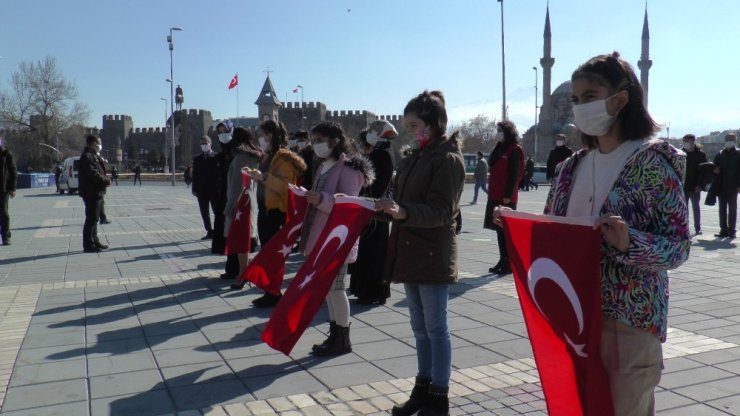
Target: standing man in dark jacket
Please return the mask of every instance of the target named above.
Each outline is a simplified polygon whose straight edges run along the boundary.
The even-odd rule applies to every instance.
[[[556,137],[556,146],[549,154],[547,162],[546,178],[549,182],[554,176],[557,165],[569,157],[573,154],[573,150],[566,146],[565,143],[566,138],[564,134],[558,134]]]
[[[217,211],[216,205],[218,197],[219,169],[217,158],[211,147],[211,139],[207,136],[202,136],[200,143],[202,153],[193,159],[192,168],[192,194],[197,198],[206,234],[201,240],[208,240],[213,238],[213,230],[210,217],[209,204],[215,215]]]
[[[85,220],[83,228],[83,249],[85,253],[96,253],[108,248],[108,246],[101,243],[97,234],[97,226],[100,216],[102,203],[106,188],[111,184],[110,180],[105,175],[104,169],[98,153],[102,147],[101,140],[97,137],[89,134],[86,138],[86,145],[80,157],[79,180],[79,195],[83,200],[85,207]]]
[[[736,134],[727,134],[725,137],[725,148],[718,153],[714,160],[715,167],[713,172],[719,175],[720,185],[718,192],[719,207],[720,233],[714,236],[724,238],[728,237],[732,239],[736,238],[737,198],[740,187],[740,154],[736,147]]]
[[[2,238],[2,245],[10,245],[10,241],[11,235],[9,221],[9,198],[14,198],[16,193],[17,169],[12,155],[5,147],[4,139],[0,138],[0,197],[2,200],[0,203],[0,235]]]
[[[471,200],[471,205],[475,205],[477,202],[478,194],[480,187],[487,195],[488,193],[487,185],[488,179],[488,170],[489,168],[487,163],[482,152],[478,150],[477,155],[478,160],[474,174],[474,178],[475,182],[474,187],[474,197],[472,201]]]
[[[686,134],[683,138],[683,150],[686,154],[686,171],[684,181],[684,194],[687,206],[688,207],[690,201],[693,214],[694,228],[697,235],[702,234],[701,226],[700,205],[702,186],[702,173],[699,165],[708,161],[706,155],[695,143],[696,137],[692,134]]]

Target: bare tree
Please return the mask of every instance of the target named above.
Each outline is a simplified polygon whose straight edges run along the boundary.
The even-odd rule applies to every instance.
[[[83,141],[81,133],[90,113],[88,107],[77,100],[78,92],[75,84],[67,79],[57,65],[56,59],[52,55],[36,62],[21,62],[17,71],[10,74],[10,91],[0,91],[0,123],[13,131],[8,141],[9,146],[21,163],[36,169],[49,169],[54,160],[59,160],[62,153],[67,156],[78,151]],[[59,150],[59,154],[55,154],[47,145]]]
[[[487,153],[491,151],[494,145],[493,140],[496,130],[496,120],[483,115],[479,115],[463,122],[455,128],[459,129],[464,141],[462,149],[463,153],[473,153],[480,151]]]

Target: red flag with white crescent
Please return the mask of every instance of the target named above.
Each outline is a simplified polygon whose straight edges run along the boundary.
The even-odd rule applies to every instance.
[[[237,85],[238,87],[238,74],[236,74],[232,79],[229,84],[228,88],[229,90],[235,88]]]
[[[513,211],[502,214],[502,220],[518,295],[540,377],[549,415],[554,416],[613,416],[613,407],[608,379],[601,360],[599,349],[602,326],[600,283],[600,231],[593,229],[594,218],[568,218],[529,214]]]
[[[232,214],[231,223],[228,234],[225,247],[225,254],[246,253],[250,253],[251,239],[251,199],[248,191],[251,185],[250,179],[243,172],[242,177],[243,190],[241,194]]]
[[[336,198],[334,205],[326,224],[318,238],[316,244],[293,279],[271,316],[262,335],[262,340],[275,349],[288,355],[305,330],[310,325],[321,306],[338,272],[364,228],[374,214],[374,203],[366,198],[341,196]]]
[[[240,278],[239,283],[245,280],[250,282],[269,293],[274,294],[279,293],[283,280],[286,260],[301,233],[301,229],[306,216],[308,203],[305,197],[305,189],[292,186],[289,187],[288,209],[286,215],[286,222],[276,234],[266,243],[262,247],[243,272]]]

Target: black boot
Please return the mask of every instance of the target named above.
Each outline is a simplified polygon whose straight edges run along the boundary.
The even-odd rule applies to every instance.
[[[509,264],[509,260],[507,259],[509,258],[501,257],[497,264],[493,267],[489,268],[489,273],[497,274],[501,274],[501,272],[502,268],[507,267],[508,269]]]
[[[392,416],[409,416],[420,410],[428,398],[431,379],[417,376],[416,378],[415,385],[411,393],[409,400],[402,404],[395,405],[392,410]]]
[[[418,414],[418,416],[449,416],[449,404],[448,395],[449,387],[441,387],[430,385],[429,390],[428,397]]]
[[[333,343],[335,338],[338,336],[338,329],[337,331],[338,326],[335,321],[329,321],[330,329],[329,334],[327,338],[323,343],[319,344],[314,344],[312,347],[312,351],[316,351],[317,349],[326,347],[328,345]]]
[[[350,328],[337,325],[336,330],[337,335],[330,344],[319,346],[313,353],[319,356],[334,356],[348,353],[352,351],[350,339]]]
[[[253,300],[252,303],[255,307],[261,308],[265,308],[272,307],[276,306],[280,300],[283,294],[274,295],[266,292],[262,297]]]

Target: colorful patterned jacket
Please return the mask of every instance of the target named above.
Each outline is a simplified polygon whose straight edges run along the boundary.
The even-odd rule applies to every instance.
[[[688,258],[691,241],[688,223],[688,212],[683,195],[681,179],[685,170],[685,155],[679,150],[660,140],[649,140],[630,156],[614,184],[601,210],[600,216],[609,213],[621,216],[629,226],[630,245],[627,253],[622,253],[611,247],[602,238],[601,251],[601,282],[602,310],[605,315],[627,325],[649,331],[657,336],[664,342],[666,338],[669,288],[667,270],[678,267]],[[588,150],[581,150],[558,166],[546,204],[544,214],[565,216],[577,164],[587,154]]]

